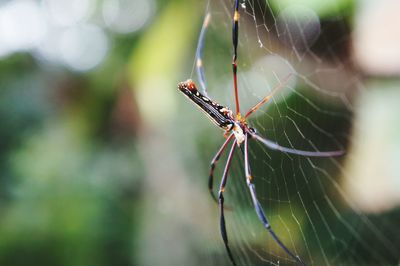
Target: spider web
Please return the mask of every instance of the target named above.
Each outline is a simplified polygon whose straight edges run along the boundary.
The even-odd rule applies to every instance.
[[[292,76],[286,86],[276,94],[270,102],[250,117],[249,122],[261,135],[286,147],[302,150],[319,151],[346,150],[346,156],[326,158],[307,158],[271,150],[254,140],[250,141],[249,156],[258,196],[273,229],[289,249],[300,256],[308,265],[395,265],[399,260],[399,232],[394,221],[395,210],[372,214],[359,207],[354,200],[348,187],[360,185],[353,178],[346,165],[358,160],[351,151],[353,126],[357,99],[364,89],[361,78],[350,62],[349,50],[350,34],[349,18],[338,0],[330,14],[317,13],[304,5],[285,5],[280,1],[252,1],[241,1],[238,58],[238,75],[241,110],[245,112],[269,93],[292,72]],[[274,265],[294,264],[293,260],[279,248],[259,221],[251,203],[249,192],[245,182],[242,156],[237,154],[233,160],[225,195],[226,204],[234,208],[226,214],[229,241],[236,259],[240,265],[253,265],[267,263]],[[231,31],[232,1],[210,1],[208,9],[212,17],[210,26],[206,34],[203,60],[210,97],[234,110],[233,84],[231,70]],[[216,235],[215,240],[214,253],[219,255],[205,255],[209,264],[229,264],[220,236]],[[220,138],[210,139],[210,147],[202,147],[212,151],[222,144]],[[221,159],[215,176],[220,177],[226,156]],[[204,156],[205,166],[212,156],[211,152]]]

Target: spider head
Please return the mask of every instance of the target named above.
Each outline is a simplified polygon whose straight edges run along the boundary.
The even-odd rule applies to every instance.
[[[197,89],[194,83],[191,79],[189,79],[183,82],[180,82],[178,85],[178,89],[183,92],[186,90],[193,91],[197,90]]]

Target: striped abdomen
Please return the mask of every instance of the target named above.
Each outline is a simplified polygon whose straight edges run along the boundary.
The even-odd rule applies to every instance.
[[[234,121],[232,111],[225,107],[213,101],[199,92],[196,87],[192,80],[188,80],[180,83],[178,85],[179,90],[183,93],[194,103],[218,126],[225,130],[231,130],[234,124]]]

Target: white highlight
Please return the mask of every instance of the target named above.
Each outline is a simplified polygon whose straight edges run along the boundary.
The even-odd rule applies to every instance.
[[[311,9],[305,6],[299,5],[290,5],[281,12],[280,13],[277,19],[277,23],[279,30],[280,34],[282,34],[282,38],[289,47],[294,47],[299,50],[305,50],[311,47],[317,39],[321,32],[320,20],[317,14]]]
[[[278,103],[282,101],[292,93],[292,88],[295,88],[297,81],[294,68],[286,59],[278,55],[267,55],[259,58],[254,64],[250,70],[242,74],[246,80],[246,85],[250,88],[250,92],[254,97],[248,97],[248,92],[242,93],[244,92],[239,91],[242,109],[247,111],[257,103],[264,97],[272,93],[273,90],[277,87],[291,74],[292,74],[285,87],[279,90],[269,102]],[[267,103],[261,107],[261,110],[265,110],[273,104]],[[264,112],[256,112],[251,116],[257,116],[257,114],[261,114]]]
[[[36,46],[42,39],[46,31],[46,25],[41,11],[37,3],[28,0],[24,1],[9,2],[8,4],[2,6],[0,10],[0,56],[5,56],[14,52],[30,50]]]
[[[60,50],[63,62],[73,70],[82,71],[86,71],[91,69],[98,65],[104,58],[108,50],[108,40],[102,29],[93,25],[86,25],[79,27],[74,27],[68,30],[61,36],[60,43]]]
[[[47,12],[50,18],[54,24],[61,26],[71,26],[76,24],[80,22],[86,21],[91,14],[94,7],[92,0],[67,0],[69,1],[61,0],[45,0],[43,5],[47,8]]]
[[[356,114],[353,140],[349,155],[351,159],[347,161],[346,168],[346,174],[343,179],[343,186],[347,193],[352,199],[360,210],[367,213],[380,213],[392,210],[400,206],[400,142],[398,137],[400,133],[400,118],[398,115],[400,112],[398,83],[386,86],[383,94],[380,82],[364,91],[363,90]]]
[[[363,1],[358,15],[355,20],[354,43],[353,41],[355,58],[357,62],[363,70],[374,75],[400,75],[400,34],[399,19],[400,1],[394,0],[389,1]]]
[[[103,16],[104,21],[108,28],[116,32],[125,34],[137,31],[141,29],[150,19],[153,15],[155,11],[155,5],[154,0],[108,0],[103,2],[103,6],[102,10]]]

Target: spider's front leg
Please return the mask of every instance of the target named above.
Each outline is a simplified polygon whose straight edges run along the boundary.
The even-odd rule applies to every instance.
[[[211,14],[207,13],[204,19],[202,28],[200,34],[196,51],[196,69],[202,91],[205,96],[208,97],[206,82],[203,64],[202,58],[203,56],[203,50],[205,38],[205,34],[209,25],[210,20],[211,18]]]

